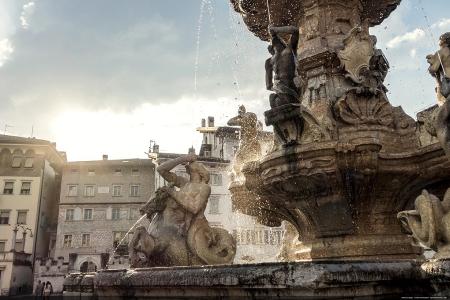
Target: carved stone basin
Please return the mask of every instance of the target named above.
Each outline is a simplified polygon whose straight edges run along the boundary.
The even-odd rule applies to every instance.
[[[296,249],[301,255],[296,259],[331,259],[335,258],[374,259],[400,257],[404,258],[411,257],[420,252],[418,248],[411,246],[409,238],[402,233],[400,224],[396,218],[397,212],[413,206],[412,202],[422,189],[427,189],[438,195],[443,195],[450,183],[450,165],[439,144],[403,152],[383,152],[380,139],[359,137],[350,142],[334,141],[289,147],[273,153],[266,157],[258,164],[253,164],[243,169],[247,179],[246,186],[251,192],[256,192],[259,196],[251,198],[252,214],[258,216],[260,221],[268,220],[267,226],[275,223],[276,219],[287,220],[296,226],[305,247],[310,248],[306,255],[304,249]],[[243,207],[248,205],[240,201]],[[255,207],[259,207],[259,211],[255,212]]]
[[[289,25],[304,27],[304,33],[307,37],[315,31],[317,35],[323,30],[334,30],[336,34],[344,33],[345,34],[355,26],[355,22],[360,23],[367,21],[371,27],[382,23],[397,7],[402,0],[268,0],[230,0],[236,12],[241,14],[250,31],[263,40],[268,40],[269,12],[270,10],[270,25],[280,26]]]

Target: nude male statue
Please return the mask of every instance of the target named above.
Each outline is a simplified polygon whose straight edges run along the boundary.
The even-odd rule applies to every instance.
[[[294,81],[297,76],[297,51],[299,40],[299,29],[294,26],[285,26],[281,27],[269,27],[269,31],[271,38],[271,45],[268,46],[268,50],[272,57],[266,60],[265,66],[266,72],[266,88],[271,91],[276,92],[270,96],[270,104],[272,108],[282,105],[298,101],[299,95],[298,89]],[[286,43],[281,36],[283,34],[290,35],[289,43]]]
[[[429,71],[433,77],[435,77],[438,83],[439,92],[443,95],[442,96],[448,100],[450,96],[450,32],[443,34],[440,38],[440,49],[434,54],[428,55],[427,58],[428,63],[430,64]]]
[[[162,163],[157,169],[158,173],[171,184],[157,190],[155,198],[151,199],[142,209],[152,221],[150,232],[144,227],[137,228],[129,247],[131,262],[131,267],[175,266],[232,263],[235,253],[235,242],[229,233],[223,229],[210,227],[204,214],[212,188],[208,184],[210,176],[206,168],[201,164],[197,162],[194,153]],[[189,175],[189,180],[170,171],[180,164],[185,164],[186,171]]]
[[[436,117],[435,124],[436,133],[439,140],[448,157],[450,158],[450,32],[443,34],[440,38],[440,49],[435,54],[427,56],[427,60],[430,65],[429,70],[432,76],[436,78],[437,84],[438,101],[440,106]]]

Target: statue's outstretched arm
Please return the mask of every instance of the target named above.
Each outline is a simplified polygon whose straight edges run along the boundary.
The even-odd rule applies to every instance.
[[[428,71],[434,76],[436,76],[438,72],[441,67],[441,62],[439,58],[439,54],[437,51],[435,54],[431,54],[427,56],[427,61],[430,65]]]
[[[211,192],[211,187],[205,184],[201,189],[199,193],[194,197],[186,193],[181,191],[171,190],[169,192],[171,196],[177,203],[190,212],[194,214],[199,213],[202,208],[206,205]]]
[[[232,118],[227,122],[228,127],[229,126],[238,126],[242,125],[240,123],[242,118],[239,116],[237,116]]]
[[[189,181],[185,178],[181,176],[177,176],[174,172],[170,172],[173,168],[183,163],[186,163],[191,162],[196,160],[196,156],[189,154],[191,155],[182,156],[165,162],[158,166],[157,171],[165,180],[179,187],[183,185]]]
[[[265,75],[266,82],[266,86],[267,90],[272,90],[273,86],[273,66],[270,58],[266,60],[265,64],[266,76]]]

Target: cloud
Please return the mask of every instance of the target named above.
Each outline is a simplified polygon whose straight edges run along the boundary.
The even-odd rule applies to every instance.
[[[6,38],[1,40],[0,41],[0,67],[9,59],[14,50],[13,46],[10,40]]]
[[[28,29],[29,25],[29,20],[30,16],[34,13],[35,9],[35,3],[33,2],[29,2],[25,4],[24,4],[22,8],[21,16],[20,17],[20,21],[22,28],[27,29]]]
[[[390,48],[396,48],[400,46],[400,45],[404,43],[417,42],[423,39],[426,35],[425,31],[419,28],[416,28],[416,29],[410,32],[408,32],[402,35],[397,36],[392,39],[387,43],[387,47]]]
[[[437,28],[443,30],[449,30],[450,28],[450,18],[444,18],[431,25],[432,28],[435,29]]]

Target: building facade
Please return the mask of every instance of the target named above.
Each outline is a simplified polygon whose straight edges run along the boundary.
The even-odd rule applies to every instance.
[[[141,216],[139,210],[149,199],[154,194],[155,177],[155,165],[148,159],[110,160],[105,155],[104,160],[68,163],[63,167],[58,221],[58,226],[55,256],[69,262],[69,271],[93,271],[105,267],[109,260],[114,261],[115,249],[121,244],[126,251],[129,238],[126,234]]]
[[[12,295],[29,293],[32,288],[33,276],[32,268],[35,258],[48,257],[52,251],[51,246],[55,242],[57,223],[57,207],[61,177],[61,169],[66,160],[65,154],[57,151],[55,144],[42,140],[12,136],[0,135],[0,286],[2,295]]]

